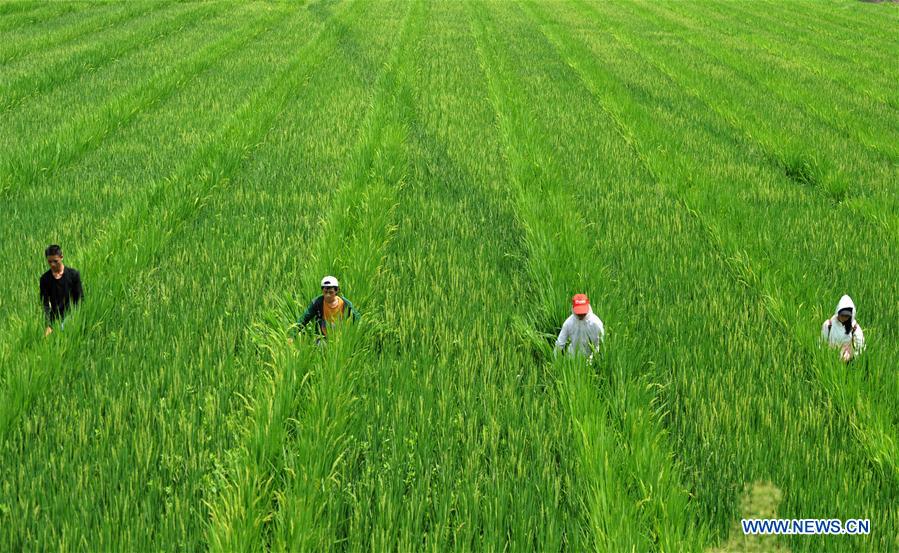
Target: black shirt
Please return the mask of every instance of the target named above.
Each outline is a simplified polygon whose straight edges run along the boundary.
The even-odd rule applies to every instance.
[[[66,266],[60,279],[55,279],[50,269],[40,277],[40,293],[41,301],[48,323],[63,318],[70,305],[79,303],[83,296],[82,284],[80,274],[76,269]]]

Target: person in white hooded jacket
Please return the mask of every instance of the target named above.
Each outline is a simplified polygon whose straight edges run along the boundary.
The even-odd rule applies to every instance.
[[[604,338],[604,326],[601,320],[593,312],[586,294],[575,294],[572,299],[572,313],[564,323],[555,344],[555,351],[565,350],[568,355],[583,355],[591,358],[595,349],[599,347]]]
[[[841,359],[847,363],[864,350],[865,344],[864,335],[855,318],[857,308],[849,295],[843,295],[837,305],[834,315],[823,323],[821,333],[821,341],[834,349],[839,348],[841,352]]]

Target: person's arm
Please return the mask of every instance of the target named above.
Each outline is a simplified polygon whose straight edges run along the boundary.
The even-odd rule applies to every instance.
[[[77,305],[83,297],[83,291],[82,282],[80,276],[80,272],[75,272],[73,280],[73,286],[71,296],[72,301],[73,305]]]
[[[556,341],[554,351],[556,352],[560,351],[564,348],[568,341],[569,337],[569,328],[568,321],[567,318],[562,327],[559,335]]]
[[[44,337],[47,337],[52,331],[52,307],[50,294],[45,285],[45,281],[41,277],[40,284],[40,299],[44,313],[45,325]]]
[[[825,343],[825,344],[829,343],[830,326],[831,322],[829,318],[822,324],[821,337],[821,342]]]
[[[41,278],[40,283],[40,300],[47,324],[49,326],[51,319],[51,304],[49,291],[46,289],[44,280],[45,279]]]
[[[311,319],[314,315],[314,307],[315,301],[313,301],[306,309],[298,321],[291,326],[288,332],[288,342],[293,343],[294,339]]]
[[[297,328],[302,328],[308,324],[311,320],[315,318],[316,306],[318,302],[318,298],[315,298],[309,305],[303,313],[303,315],[297,323]]]
[[[602,321],[596,316],[590,328],[589,342],[588,345],[590,351],[589,357],[592,361],[593,354],[598,351],[602,343],[604,336],[604,329]]]
[[[865,340],[863,332],[860,326],[857,325],[853,337],[853,343],[856,354],[860,353],[864,350],[865,346]]]
[[[350,311],[350,316],[354,323],[355,322],[362,317],[360,315],[351,302],[345,298],[341,298],[344,300],[345,308],[348,308]]]

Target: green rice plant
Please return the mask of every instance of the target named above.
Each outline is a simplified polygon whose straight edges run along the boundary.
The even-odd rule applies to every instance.
[[[593,247],[593,243],[584,232],[586,221],[570,214],[578,212],[577,204],[556,202],[557,210],[550,216],[546,208],[527,201],[531,194],[543,187],[542,196],[565,199],[566,188],[551,177],[559,173],[556,163],[540,144],[529,144],[529,149],[516,150],[515,138],[524,135],[523,128],[534,124],[526,118],[512,124],[500,104],[499,93],[494,91],[494,100],[507,145],[513,186],[519,189],[517,205],[534,211],[522,215],[530,236],[530,269],[548,296],[541,305],[545,311],[574,290],[599,289],[607,274],[587,254]],[[637,525],[662,526],[653,531],[661,533],[662,550],[696,549],[699,542],[687,543],[690,538],[675,533],[694,530],[674,530],[671,517],[683,517],[685,513],[670,511],[662,514],[658,522],[644,522],[637,502],[629,509],[623,504],[610,502],[609,497],[627,496],[628,475],[600,452],[611,451],[619,436],[610,426],[610,413],[597,410],[596,386],[582,362],[558,363],[560,393],[563,401],[568,403],[571,418],[582,449],[578,454],[584,467],[580,479],[589,491],[584,501],[589,513],[589,523],[596,549],[604,550],[649,549],[649,528],[634,532]],[[662,502],[666,509],[686,509],[685,504],[672,495]],[[642,432],[659,433],[651,428],[652,421],[641,414],[636,417]],[[654,469],[664,474],[670,461],[662,455]],[[482,70],[488,74],[489,68],[500,64],[483,61]],[[562,272],[564,265],[573,265],[574,274],[566,275]],[[503,94],[510,96],[517,87],[508,86]],[[632,386],[642,388],[646,385],[635,381]],[[676,493],[676,485],[663,491]],[[559,252],[558,247],[564,244],[568,251]],[[519,111],[526,104],[519,100]],[[638,404],[629,407],[640,409]]]
[[[681,161],[664,157],[659,158],[658,154],[667,152],[663,148],[651,149],[656,153],[652,156],[643,157],[647,163],[651,163],[654,167],[653,172],[657,175],[659,179],[664,179],[666,172],[670,171],[671,167]],[[599,90],[602,90],[602,95],[623,100],[626,96],[619,95],[614,97],[615,89],[609,90],[608,82],[604,82],[605,88],[601,89],[595,88],[597,94],[600,95]],[[636,127],[643,131],[644,129],[648,132],[657,132],[666,128],[659,125],[657,121],[653,127],[645,126]],[[588,79],[597,79],[601,74],[590,68],[590,70],[584,72],[585,75],[589,75]],[[689,169],[690,179],[696,179],[698,166],[694,166]],[[797,326],[802,324],[799,320],[792,319],[790,322],[790,329],[799,327]],[[630,112],[629,117],[623,117],[619,120],[624,121],[633,120],[634,116],[639,114],[634,112]],[[652,139],[652,134],[646,134],[642,138],[647,141]],[[769,293],[767,294],[759,294],[763,297],[775,297],[770,294],[770,287],[768,287]],[[696,198],[696,194],[690,194],[691,199],[690,204]],[[677,136],[683,136],[683,127],[681,127]],[[717,165],[704,165],[701,167],[709,167],[714,169]],[[877,429],[876,427],[869,430],[874,430],[874,436],[878,435]],[[744,245],[746,242],[747,236],[745,234],[742,238]],[[742,271],[744,275],[752,275],[751,272]],[[658,117],[658,109],[652,114],[656,117]],[[630,121],[629,126],[634,129],[634,123]],[[783,224],[779,224],[775,228],[783,228]],[[655,90],[661,90],[664,88],[656,86]],[[752,220],[752,216],[748,216],[746,220]],[[750,281],[754,280],[753,276],[749,276]],[[883,258],[875,256],[874,258],[879,260]],[[800,343],[804,343],[805,339],[800,339]],[[605,56],[605,59],[614,59],[607,56]],[[843,410],[843,415],[846,416],[847,412]],[[729,217],[733,218],[733,214],[728,214]],[[790,330],[785,329],[789,335]],[[707,143],[702,146],[707,148]],[[683,151],[683,146],[681,146],[680,151]],[[780,303],[780,300],[774,300],[779,303]],[[645,75],[645,73],[640,73],[641,75]],[[633,70],[631,65],[630,71]],[[718,226],[718,230],[722,229]],[[648,129],[654,129],[651,131]]]
[[[869,154],[856,143],[848,141],[826,126],[813,126],[800,108],[784,101],[771,101],[777,96],[757,94],[758,80],[731,74],[715,58],[733,57],[720,48],[698,57],[689,54],[689,44],[696,39],[688,33],[688,38],[670,40],[674,45],[663,45],[644,40],[636,40],[621,34],[620,39],[634,51],[665,72],[671,80],[685,82],[685,90],[704,98],[715,98],[707,105],[748,136],[795,182],[820,190],[822,194],[839,201],[854,197],[877,197],[879,202],[890,202],[883,187],[894,170],[888,159],[869,160]],[[719,94],[722,87],[734,90],[728,94]],[[654,51],[652,57],[641,54],[645,50]],[[632,19],[622,25],[635,25]],[[790,125],[790,132],[785,132],[784,125]],[[674,48],[678,49],[678,55],[671,55]],[[653,29],[662,23],[652,22]]]
[[[0,231],[0,249],[4,254],[28,259],[51,242],[79,244],[70,251],[76,261],[82,250],[90,250],[90,244],[109,239],[109,231],[117,225],[127,232],[145,205],[152,202],[153,194],[172,171],[172,155],[184,148],[198,147],[215,133],[209,130],[219,124],[221,118],[252,89],[252,61],[245,56],[237,56],[232,67],[205,71],[203,79],[196,79],[173,92],[170,101],[161,103],[148,112],[134,114],[131,127],[119,129],[104,141],[103,148],[86,153],[54,174],[43,172],[38,180],[8,200],[10,224]],[[34,271],[43,269],[23,266],[9,276],[12,291],[0,301],[5,303],[4,315],[19,314],[25,320],[34,318]],[[72,101],[71,91],[48,95],[47,104]],[[55,212],[49,219],[50,197],[67,208],[64,216]],[[267,39],[274,44],[288,34],[281,30],[278,39],[270,34]],[[224,14],[214,25],[226,25],[230,18]],[[243,80],[233,78],[241,69],[250,78]],[[79,186],[59,187],[58,182],[77,182]],[[204,32],[202,28],[187,40],[194,40]],[[121,78],[134,78],[127,68]],[[176,136],[171,136],[172,128],[180,129]],[[21,327],[34,330],[33,323]],[[263,76],[261,66],[256,73]],[[210,92],[219,89],[217,96]]]
[[[879,243],[883,243],[883,247],[890,247],[889,241],[885,241],[881,238],[878,238],[876,233],[873,238],[867,236],[860,242],[866,245],[864,246],[867,247],[867,242],[871,242],[881,244]],[[823,211],[819,217],[825,217],[823,210],[830,209],[824,205],[824,202],[820,202],[821,206],[818,208]],[[865,226],[866,230],[865,229],[865,233],[872,232],[878,233],[878,229],[868,229],[866,224]],[[773,192],[765,191],[766,197],[773,197]],[[778,190],[777,192],[781,193],[781,197],[782,196],[786,199],[789,197],[785,194],[784,194]],[[687,108],[683,107],[681,109],[682,112],[687,112]],[[806,232],[807,233],[809,228],[806,224]],[[877,255],[874,255],[873,258],[878,259]],[[658,89],[660,90],[664,90],[664,87]],[[757,196],[755,198],[759,198],[762,196]],[[670,105],[675,106],[675,103]],[[724,152],[722,155],[726,155]],[[837,212],[837,213],[839,217],[839,212]],[[753,201],[758,201],[757,199]],[[652,158],[649,159],[652,160]]]
[[[518,549],[534,543],[559,543],[559,529],[550,511],[535,510],[537,504],[551,505],[540,490],[523,489],[517,499],[512,492],[513,474],[552,472],[552,465],[522,465],[523,436],[534,436],[524,425],[513,423],[526,413],[514,395],[514,377],[506,354],[493,346],[495,324],[484,324],[487,334],[475,335],[469,351],[462,337],[470,334],[460,313],[469,308],[465,292],[484,293],[470,286],[497,269],[494,261],[505,257],[478,239],[480,253],[467,259],[454,240],[478,238],[484,231],[463,222],[434,228],[426,224],[448,204],[429,195],[437,183],[444,183],[441,193],[481,219],[498,209],[488,195],[474,194],[471,186],[484,186],[465,175],[472,160],[458,149],[468,145],[451,131],[478,132],[461,124],[460,112],[454,110],[449,82],[458,82],[459,74],[439,70],[447,60],[436,61],[404,74],[427,75],[429,80],[403,97],[437,109],[416,109],[408,136],[409,158],[416,160],[397,207],[397,235],[391,242],[380,290],[389,341],[380,340],[387,358],[356,372],[354,414],[339,426],[325,426],[316,409],[297,428],[329,428],[324,433],[312,432],[302,442],[320,445],[300,449],[332,451],[328,437],[337,437],[348,445],[336,471],[319,459],[306,464],[329,476],[323,487],[327,498],[319,513],[330,532],[299,534],[301,524],[283,508],[276,544],[289,544],[291,536],[319,540],[331,536],[332,543],[351,549],[476,547],[506,538]],[[438,45],[458,35],[452,19],[438,17],[427,25]],[[301,501],[305,512],[316,504],[292,490],[290,503],[295,506]],[[481,369],[484,347],[495,351],[500,358]],[[429,315],[421,318],[417,304],[428,297]],[[445,6],[429,6],[429,19],[448,10]],[[502,443],[492,443],[478,429],[489,435],[505,436]],[[303,456],[291,461],[307,475]],[[336,398],[343,385],[321,396]],[[536,454],[545,446],[535,441],[531,448]],[[448,268],[470,266],[463,274]],[[421,323],[431,324],[430,332],[421,332]],[[482,504],[473,498],[490,498]],[[527,524],[540,519],[547,524]]]
[[[736,520],[752,512],[740,498],[759,481],[773,484],[778,517],[871,518],[870,536],[781,536],[765,545],[789,551],[890,551],[899,547],[899,481],[897,477],[896,218],[891,209],[895,151],[888,48],[865,57],[854,44],[891,40],[892,7],[846,3],[660,5],[574,2],[315,2],[293,3],[0,3],[7,73],[2,121],[0,255],[11,260],[0,303],[0,550],[679,551],[732,550]],[[59,331],[42,341],[34,292],[42,247],[57,241],[86,278],[88,299]],[[286,329],[313,295],[322,274],[336,274],[364,318],[332,334],[322,349],[307,332],[288,345]],[[574,292],[587,292],[609,334],[593,364],[553,355],[553,340]],[[845,291],[858,301],[869,350],[848,368],[817,344],[818,326]]]
[[[888,62],[889,53],[878,48],[871,48],[868,56],[860,56],[859,44],[877,45],[879,41],[890,40],[892,29],[899,17],[889,6],[878,7],[872,5],[845,3],[834,9],[821,10],[815,2],[798,2],[789,10],[775,2],[764,2],[753,16],[764,22],[764,30],[777,30],[781,36],[792,36],[797,43],[810,45],[818,42],[818,54],[812,54],[870,71],[863,80],[878,79],[878,62]],[[739,19],[744,11],[738,6],[731,6],[738,11],[730,16],[734,19]],[[893,101],[885,97],[888,102]]]
[[[34,32],[35,27],[52,26],[57,18],[63,19],[64,24],[68,22],[67,16],[76,17],[79,10],[89,7],[89,3],[82,2],[50,3],[42,2],[33,9],[14,10],[0,21],[0,31],[9,31],[22,28],[26,33]],[[102,8],[107,6],[100,4],[95,5]],[[26,4],[24,8],[31,7]]]
[[[256,403],[273,406],[247,422],[246,441],[234,454],[234,477],[225,493],[210,505],[212,523],[208,531],[210,543],[219,550],[254,549],[268,540],[266,526],[281,511],[271,512],[273,499],[277,496],[279,509],[288,509],[298,516],[290,521],[306,531],[286,540],[312,539],[304,517],[313,515],[292,501],[293,495],[277,489],[283,487],[281,470],[291,475],[288,481],[303,476],[280,466],[286,463],[284,448],[293,447],[305,459],[314,459],[327,464],[319,467],[323,471],[341,458],[339,444],[325,437],[334,454],[324,454],[320,449],[304,450],[298,448],[308,443],[306,427],[296,430],[296,437],[288,441],[290,424],[304,412],[329,418],[321,425],[339,432],[341,419],[333,420],[335,411],[340,412],[352,403],[351,391],[342,391],[340,384],[349,372],[346,358],[354,354],[356,341],[333,340],[323,363],[316,362],[313,347],[304,346],[299,352],[285,354],[284,334],[274,332],[273,337],[281,343],[269,346],[281,352],[279,361],[273,365],[277,381],[285,371],[293,375],[302,367],[303,381],[293,380],[282,385],[262,388]],[[391,233],[390,219],[395,188],[402,180],[401,162],[394,161],[401,152],[390,151],[402,143],[402,135],[384,122],[393,76],[384,72],[362,134],[359,149],[350,163],[346,180],[329,203],[330,215],[319,224],[318,244],[306,245],[307,253],[301,264],[300,277],[307,282],[315,282],[323,272],[337,272],[345,282],[359,283],[350,288],[360,294],[353,299],[361,307],[371,298],[370,285],[381,254],[379,248]],[[243,471],[247,455],[257,458],[251,471]],[[327,406],[323,412],[313,408],[320,395]],[[401,38],[392,46],[395,52],[401,51],[406,40]],[[297,318],[298,312],[281,310],[280,315]],[[341,244],[342,255],[334,255],[333,244]],[[245,497],[253,497],[250,507],[238,508],[246,503]],[[315,290],[307,284],[302,290]]]
[[[150,211],[141,215],[125,212],[110,231],[103,242],[97,246],[95,263],[102,267],[108,258],[111,244],[132,244],[138,251],[128,260],[130,264],[109,265],[105,279],[110,295],[87,308],[95,315],[103,313],[117,298],[116,284],[127,287],[129,270],[142,265],[164,246],[174,233],[206,199],[210,193],[223,186],[232,170],[247,157],[255,142],[255,137],[261,135],[276,117],[288,93],[290,81],[282,82],[273,81],[269,89],[263,88],[243,103],[232,117],[233,123],[222,130],[218,136],[203,147],[155,190],[149,202]],[[134,219],[143,219],[149,223],[140,229],[144,239],[156,248],[143,248],[128,237],[134,235],[133,224]],[[261,94],[267,94],[269,102],[262,111],[256,104]],[[84,252],[84,267],[91,267],[91,252]],[[167,197],[181,198],[181,203],[165,203],[161,199]],[[255,118],[251,119],[242,115],[254,109]],[[324,44],[314,44],[314,48],[323,49],[328,46]],[[98,332],[96,325],[90,332]],[[104,300],[110,303],[104,306]],[[140,206],[145,211],[147,206]]]
[[[178,185],[178,176],[162,182],[152,190],[156,200],[152,194],[147,204],[131,205],[120,214],[120,218],[114,220],[94,249],[101,264],[111,255],[113,245],[121,244],[138,246],[130,237],[134,231],[134,221],[141,219],[140,213],[146,209],[146,205],[155,206],[160,211],[165,211],[164,219],[144,219],[163,226],[179,216],[179,211],[172,204],[158,203],[158,199],[165,197],[163,192],[167,190],[171,192],[174,186]],[[179,168],[183,175],[189,175],[200,170],[199,165],[208,161],[210,148]],[[16,374],[21,376],[23,367],[14,367],[6,363],[1,375],[5,386],[15,387]],[[13,334],[30,335],[30,324],[9,330]],[[6,406],[5,416],[14,417],[18,409],[13,403]],[[83,253],[83,263],[89,268],[91,264],[91,251],[87,248]],[[192,197],[185,202],[186,210],[196,205],[198,198]],[[162,235],[169,234],[171,229],[163,227],[156,232]],[[211,175],[207,175],[203,180],[209,186],[213,184]],[[98,313],[102,313],[102,308],[95,304]],[[32,386],[32,390],[39,390],[41,386]],[[26,312],[34,312],[31,308]],[[113,295],[110,300],[115,301]]]
[[[150,203],[155,211],[139,211],[121,219],[120,229],[110,230],[109,243],[127,243],[126,236],[130,235],[134,227],[142,229],[146,236],[158,238],[154,241],[159,249],[178,227],[205,199],[202,187],[206,186],[206,194],[220,186],[235,164],[243,160],[253,143],[252,134],[263,132],[282,104],[271,99],[287,93],[286,84],[278,83],[279,87],[273,91],[267,90],[263,91],[271,95],[264,110],[257,109],[261,92],[256,94],[242,105],[240,113],[255,109],[258,114],[255,120],[240,118],[231,120],[240,122],[229,125],[191,160],[179,168],[180,174],[173,175],[156,193],[161,197],[168,193],[184,199],[180,204],[159,205],[155,202]],[[138,267],[157,250],[145,249],[128,261]],[[107,258],[104,247],[98,247],[98,259],[100,266]],[[120,264],[115,269],[119,275],[128,275],[129,266]],[[91,308],[103,313],[102,299]],[[117,281],[126,286],[127,278],[120,281],[107,279],[108,286]],[[326,44],[315,44],[315,48],[326,48]],[[116,295],[114,291],[108,299],[115,301]],[[87,256],[86,266],[90,266],[89,254]],[[133,245],[141,250],[139,243]]]
[[[14,61],[19,61],[39,53],[59,47],[66,46],[84,36],[103,31],[134,19],[138,19],[147,15],[153,15],[154,11],[167,6],[172,2],[135,2],[119,5],[112,3],[106,4],[115,8],[111,13],[105,10],[98,12],[85,14],[83,10],[73,13],[76,24],[66,20],[64,24],[59,26],[61,32],[55,33],[48,29],[38,33],[29,28],[26,36],[35,40],[12,40],[6,43],[6,48],[0,49],[0,65],[7,65]]]
[[[824,83],[829,87],[836,85],[848,104],[879,108],[889,106],[892,100],[884,92],[882,78],[876,64],[886,62],[886,58],[878,59],[880,51],[871,51],[869,55],[859,55],[851,50],[827,49],[830,44],[843,40],[852,30],[852,26],[843,27],[836,32],[826,32],[822,25],[815,26],[813,32],[818,36],[810,37],[807,29],[793,25],[791,19],[776,14],[780,7],[772,5],[770,9],[753,13],[742,12],[738,15],[721,10],[726,5],[710,4],[707,11],[691,14],[690,21],[694,24],[701,24],[705,32],[716,34],[720,33],[719,25],[724,25],[743,38],[745,44],[757,47],[759,51],[743,49],[755,57],[765,52],[784,58],[777,63],[792,73],[809,73],[817,80],[816,87]],[[854,116],[844,120],[837,120],[838,124],[853,124]],[[885,36],[876,38],[869,36],[864,40],[887,40]],[[818,98],[827,102],[831,97],[818,94]],[[872,29],[866,29],[864,33],[871,35]],[[862,70],[864,78],[856,77]],[[821,110],[821,115],[830,115],[825,111]],[[734,9],[741,9],[736,5],[730,5]],[[671,15],[680,13],[672,10]]]
[[[12,109],[35,96],[46,92],[64,84],[86,72],[93,72],[131,52],[146,48],[153,41],[164,39],[171,34],[195,26],[221,9],[221,5],[185,6],[183,10],[176,9],[173,14],[166,13],[155,15],[146,27],[139,32],[130,27],[125,27],[119,32],[113,32],[107,40],[97,43],[93,39],[88,43],[92,48],[74,49],[70,55],[64,57],[55,52],[51,52],[46,56],[52,61],[44,66],[31,61],[27,72],[17,79],[10,78],[11,83],[0,92],[4,100],[0,110],[4,112]],[[39,70],[34,70],[36,64]]]
[[[789,217],[783,217],[784,221],[779,224],[779,228],[783,229],[787,228],[791,228],[794,236],[799,235],[803,232],[808,232],[808,226],[804,217],[799,223],[798,225],[794,222],[790,222]],[[892,247],[891,242],[885,241],[875,233],[873,237],[869,239],[879,244],[879,247],[888,248]],[[874,255],[869,259],[876,260],[879,264],[880,255]],[[771,296],[771,294],[763,291],[763,295]],[[891,255],[885,253],[886,258],[890,258]],[[876,233],[877,229],[870,229]],[[870,238],[865,238],[862,240],[867,240]],[[885,304],[885,308],[890,309]]]
[[[33,10],[40,6],[42,2],[35,0],[24,0],[20,2],[8,2],[0,6],[0,16],[5,17],[14,14],[22,14],[31,10]]]
[[[363,127],[359,150],[349,165],[348,179],[332,203],[333,213],[321,226],[321,242],[313,246],[303,280],[310,283],[326,272],[335,272],[352,284],[354,302],[363,309],[363,321],[344,334],[330,336],[321,361],[315,361],[316,374],[303,407],[296,416],[294,436],[286,445],[291,454],[284,457],[284,470],[289,475],[278,494],[278,506],[271,537],[272,548],[279,550],[315,550],[341,541],[341,514],[333,506],[332,484],[340,487],[352,458],[352,429],[359,421],[357,409],[363,381],[377,365],[371,347],[381,326],[378,314],[381,295],[383,248],[390,243],[396,229],[394,218],[398,194],[405,185],[407,169],[408,98],[405,88],[407,59],[420,35],[422,4],[413,4],[405,15],[371,102],[371,110]],[[338,253],[329,244],[335,240],[342,245]]]
[[[773,103],[793,107],[794,117],[802,120],[808,125],[812,122],[832,135],[832,139],[846,144],[843,146],[873,161],[897,162],[897,151],[891,143],[896,131],[889,126],[890,117],[888,107],[860,96],[858,91],[843,89],[838,82],[822,88],[823,73],[803,80],[802,66],[784,58],[790,55],[783,46],[772,50],[769,42],[742,38],[738,41],[719,35],[713,30],[704,30],[684,16],[671,20],[690,29],[689,44],[701,50],[704,55],[714,57],[733,71],[726,83],[732,86],[735,81],[744,83],[761,96],[778,101]],[[661,21],[651,14],[654,23],[667,30],[667,21]],[[857,71],[853,82],[870,83],[874,79],[858,79]],[[818,164],[828,156],[822,155],[810,158]],[[815,166],[808,175],[814,177]],[[762,27],[756,23],[753,28]],[[843,66],[850,65],[844,61]]]
[[[104,106],[66,124],[58,126],[50,136],[41,137],[38,141],[24,144],[3,158],[0,167],[0,192],[5,196],[31,184],[44,172],[53,171],[77,158],[103,141],[109,133],[127,123],[136,113],[151,106],[161,98],[167,96],[186,79],[201,72],[216,60],[239,48],[254,37],[265,31],[274,18],[263,18],[252,23],[244,34],[242,29],[215,41],[174,67],[164,67],[159,75],[128,90],[107,102]]]
[[[272,76],[272,82],[278,82],[274,95],[271,88],[259,91],[257,98],[249,100],[245,105],[248,106],[254,106],[257,110],[260,105],[258,98],[264,96],[277,98],[279,92],[298,90],[297,84],[305,77],[304,71],[297,71],[296,62],[294,60],[294,65],[285,69],[280,75],[287,74],[291,75],[291,79],[282,82],[277,78],[279,75]],[[278,50],[282,57],[290,55],[297,60],[301,59],[305,62],[312,63],[316,60],[322,60],[321,55],[327,51],[328,45],[333,42],[330,38],[319,44],[313,41],[314,47],[296,51],[290,48],[285,48],[282,50]],[[215,371],[223,370],[227,375],[232,369],[228,367],[220,368],[214,364],[214,357],[210,360],[204,360],[203,356],[194,358],[193,363],[195,368],[202,368],[206,371],[214,370]],[[169,284],[175,288],[183,288],[186,284],[177,276],[182,272],[177,262],[185,263],[181,259],[181,255],[177,255],[172,258],[176,264],[172,268],[177,270],[167,272],[175,276]],[[186,492],[196,493],[198,482],[193,478],[181,483],[184,490],[179,492],[176,497],[184,498]],[[168,386],[178,390],[184,386],[184,375],[180,376],[176,373],[164,379],[169,381]],[[220,332],[211,330],[207,332],[207,338],[213,339],[208,345],[205,343],[201,346],[201,351],[211,347],[213,352],[215,347],[219,342],[217,338]],[[203,520],[193,516],[185,516],[176,523],[183,524],[195,524]],[[159,420],[152,416],[155,424],[164,428],[171,427],[177,423],[177,418],[168,424],[165,419]],[[202,245],[209,247],[218,246],[219,251],[211,253],[216,253],[220,256],[225,254],[228,250],[226,249],[222,250],[221,245],[216,241],[211,241]],[[89,357],[95,356],[101,351],[99,343],[83,352]],[[253,119],[247,117],[247,108],[237,114],[241,116],[233,121],[239,120],[245,124]],[[198,508],[200,505],[188,501],[187,504],[179,508],[182,512],[187,513],[188,507],[192,510]],[[206,463],[206,459],[192,459],[190,465],[196,470],[198,463],[201,467]],[[182,406],[173,410],[168,410],[169,417],[180,412],[184,413],[187,406]],[[154,280],[150,277],[146,283],[134,284],[132,281],[132,286],[139,290],[145,287]],[[175,247],[173,251],[179,252],[188,251],[194,246],[184,247],[188,245],[183,243],[181,248]],[[131,475],[126,473],[118,476],[124,480],[131,481],[138,475]],[[259,260],[260,262],[266,259],[270,259],[270,254],[266,254],[266,250],[260,250],[259,254],[263,256]],[[153,379],[159,379],[161,375],[152,376],[149,384],[153,386],[159,386]],[[183,361],[174,360],[174,366],[179,366],[179,364],[188,362],[189,357],[185,356]],[[258,115],[261,117],[271,117],[270,108]],[[240,254],[242,244],[238,244],[236,249],[232,247],[231,252]],[[174,309],[173,313],[183,313],[189,316],[191,312],[180,309]],[[235,275],[231,272],[227,272],[220,276],[233,279]],[[167,536],[178,535],[176,530],[168,530]],[[231,332],[241,329],[240,324],[236,324],[236,329],[230,325]],[[152,444],[154,434],[152,433],[145,437],[150,439]],[[150,418],[149,414],[141,413],[141,418]],[[175,343],[185,344],[184,339],[182,338]],[[132,340],[123,340],[122,344],[128,344]],[[166,327],[164,324],[159,330],[165,332]],[[129,336],[126,326],[124,333],[125,337]],[[161,485],[158,481],[151,488]],[[134,292],[130,291],[127,296],[131,297]],[[302,24],[302,20],[300,20],[295,24]],[[146,375],[139,380],[146,380]],[[241,262],[249,262],[249,260],[245,259]],[[176,393],[176,397],[184,392]],[[109,484],[113,484],[116,480],[112,480]],[[276,107],[277,103],[272,106],[266,107]],[[177,325],[180,329],[183,325]],[[156,442],[161,438],[155,438]],[[134,529],[140,531],[140,527]],[[193,378],[194,382],[196,382],[196,377]],[[182,426],[184,422],[177,425]],[[210,141],[214,144],[217,141]],[[131,336],[132,339],[138,336]],[[297,36],[296,31],[293,36]],[[243,205],[247,205],[246,200]],[[155,297],[152,293],[150,297]],[[168,302],[173,301],[169,298]],[[214,222],[215,218],[210,220]],[[209,428],[215,428],[214,425]],[[350,63],[350,67],[354,66]],[[251,126],[248,130],[252,130]],[[164,275],[167,271],[163,271]],[[163,292],[167,289],[163,288]],[[179,301],[176,297],[175,301]],[[223,392],[227,392],[226,388]],[[214,197],[209,200],[214,200]],[[287,71],[291,69],[294,71]]]
[[[10,146],[20,143],[24,145],[34,141],[33,133],[51,136],[72,119],[84,118],[126,91],[135,89],[135,84],[145,84],[178,65],[160,60],[185,60],[184,52],[192,46],[195,51],[234,30],[235,14],[244,14],[237,21],[277,11],[284,13],[284,7],[277,9],[272,5],[259,5],[251,6],[236,6],[225,10],[201,28],[190,29],[169,40],[149,44],[133,56],[125,56],[99,71],[83,75],[76,86],[62,87],[28,99],[27,110],[12,110],[4,115],[0,127],[11,139]],[[60,119],[58,111],[60,104],[66,105],[68,118]],[[28,67],[26,74],[30,74],[41,69],[42,64]],[[188,84],[197,79],[186,79],[183,84]],[[212,35],[202,33],[215,29]]]

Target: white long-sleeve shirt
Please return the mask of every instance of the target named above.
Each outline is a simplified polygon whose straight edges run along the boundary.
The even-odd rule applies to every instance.
[[[568,317],[564,323],[556,342],[556,350],[562,350],[567,346],[566,353],[570,355],[582,354],[588,356],[592,354],[593,350],[599,346],[604,338],[604,326],[601,320],[593,313],[592,308],[582,320],[573,314]]]
[[[852,344],[853,350],[853,354],[861,353],[865,346],[865,341],[863,333],[855,318],[856,311],[854,303],[849,295],[843,295],[839,302],[832,317],[823,322],[821,334],[821,340],[830,346],[836,348]],[[847,333],[843,324],[838,319],[838,311],[851,307],[853,313],[850,325],[851,330]]]

